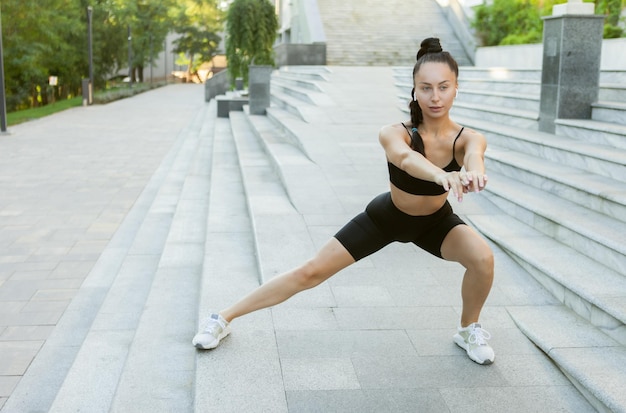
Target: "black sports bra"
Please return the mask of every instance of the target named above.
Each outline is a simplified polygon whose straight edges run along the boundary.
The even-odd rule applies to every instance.
[[[446,193],[445,189],[441,186],[433,182],[416,178],[410,175],[390,162],[388,162],[390,181],[395,186],[405,192],[415,195],[419,195],[434,196]],[[463,126],[454,140],[452,154],[453,154],[451,162],[442,169],[447,172],[460,171],[461,167],[457,162],[454,156],[454,153],[456,142],[460,136],[464,129]],[[411,136],[409,129],[402,123],[403,126],[407,129],[407,133]]]

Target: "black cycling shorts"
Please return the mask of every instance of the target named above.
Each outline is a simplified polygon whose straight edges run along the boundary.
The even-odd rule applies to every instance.
[[[391,200],[391,194],[387,192],[375,197],[367,206],[365,211],[356,216],[335,234],[335,238],[344,246],[356,261],[361,259],[381,249],[387,245],[395,241],[407,243],[411,242],[441,259],[441,246],[449,231],[454,227],[465,222],[453,212],[452,208],[447,201],[439,210],[432,214],[423,216],[414,216],[406,214],[398,209]]]

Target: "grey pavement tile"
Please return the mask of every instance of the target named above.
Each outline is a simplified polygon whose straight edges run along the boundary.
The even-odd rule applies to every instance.
[[[455,387],[441,388],[440,392],[446,403],[447,407],[451,413],[499,413],[503,412],[518,413],[543,413],[548,412],[573,413],[589,413],[596,412],[572,385],[560,386],[490,387]]]
[[[233,333],[223,341],[219,348],[209,351],[198,351],[196,361],[196,387],[195,396],[196,400],[195,411],[250,411],[287,412],[284,387],[269,310],[263,310],[237,320],[233,327]]]
[[[326,390],[349,389],[359,389],[360,387],[350,358],[316,358],[314,359],[302,358],[293,359],[285,357],[281,357],[281,366],[284,385],[286,391],[301,390]]]
[[[370,307],[387,306],[396,306],[397,304],[390,293],[388,288],[383,286],[363,286],[359,285],[349,286],[348,285],[331,287],[334,296],[337,303],[337,307],[361,307],[366,306]]]
[[[17,281],[13,280],[9,280],[4,282],[0,288],[0,301],[25,301],[29,300],[34,296],[38,289],[38,286],[33,282],[29,280],[23,280]]]
[[[35,280],[44,280],[49,278],[52,271],[48,270],[32,271],[21,271],[19,270],[14,272],[10,279],[14,281]]]
[[[0,353],[2,356],[0,359],[0,376],[16,376],[23,375],[37,354],[44,342],[39,340],[40,341],[0,341]]]
[[[64,261],[59,262],[59,263],[52,273],[50,277],[52,279],[64,279],[73,278],[84,279],[89,273],[94,266],[94,262],[88,261]],[[104,246],[100,246],[100,253],[104,248]]]
[[[15,314],[19,313],[24,306],[29,302],[25,300],[20,301],[0,301],[0,314]]]
[[[351,358],[360,383],[363,389],[402,388],[423,388],[488,387],[507,386],[507,381],[500,371],[494,368],[495,365],[481,366],[471,361],[466,355],[438,357],[398,356],[376,355],[356,355]]]
[[[55,289],[51,288],[49,289],[40,289],[36,292],[32,298],[35,301],[53,301],[55,300],[60,301],[64,301],[71,300],[75,296],[78,291],[78,288],[63,288]],[[76,286],[79,287],[79,285]]]
[[[287,307],[278,305],[271,309],[275,331],[288,330],[320,330],[325,331],[338,329],[337,323],[332,308],[299,308]]]
[[[53,271],[57,266],[59,262],[53,261],[47,261],[42,262],[28,262],[13,264],[15,271],[26,271],[24,272],[33,271]]]
[[[392,285],[387,288],[392,301],[398,306],[457,306],[462,304],[460,288],[455,288],[436,286],[430,286],[426,287],[422,286],[406,285]]]
[[[13,376],[4,375],[0,377],[0,397],[5,397],[10,396],[12,392],[21,378],[22,377],[17,375]]]
[[[317,330],[305,331],[295,330],[297,331],[276,331],[276,340],[281,358],[298,358],[349,357],[353,355],[382,355],[393,356],[416,355],[416,351],[406,333],[401,330],[387,330],[321,331]]]
[[[27,261],[30,255],[26,255],[18,254],[16,255],[6,255],[0,256],[0,264],[11,264],[22,263]]]
[[[554,368],[554,364],[551,359],[542,353],[532,355],[501,355],[497,356],[497,362],[492,365],[499,371],[511,386],[543,386],[568,385],[569,381],[559,370]]]
[[[292,391],[286,391],[289,409],[290,413],[320,413],[324,412],[347,413],[374,413],[385,412],[404,413],[427,412],[448,412],[445,401],[438,390],[424,389],[366,389],[366,390]]]
[[[280,304],[282,307],[294,308],[298,307],[303,308],[320,307],[329,308],[337,306],[336,300],[328,283],[326,281],[312,289],[303,291],[293,296],[288,300]]]
[[[384,330],[411,329],[432,328],[432,326],[451,326],[455,328],[459,322],[459,317],[457,312],[451,307],[379,307],[375,308],[363,307],[344,307],[335,309],[335,315],[341,329],[358,330]]]
[[[31,326],[11,326],[7,327],[2,331],[0,331],[0,341],[35,341],[46,340],[49,336],[54,328],[52,325],[33,325]]]
[[[53,312],[46,311],[42,312],[25,312],[2,314],[0,312],[0,325],[11,326],[21,326],[44,325],[53,325],[57,323],[63,314],[63,311],[58,310]]]
[[[24,313],[37,313],[35,312],[44,313],[58,313],[62,314],[65,310],[69,304],[71,300],[53,300],[49,301],[39,300],[33,300],[24,306],[21,312]]]

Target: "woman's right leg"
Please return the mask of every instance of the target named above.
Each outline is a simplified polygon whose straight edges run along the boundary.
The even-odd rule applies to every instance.
[[[260,309],[266,308],[281,303],[297,293],[317,286],[341,270],[355,262],[354,258],[336,238],[331,238],[318,252],[315,257],[298,267],[292,270],[271,279],[231,306],[220,311],[220,315],[229,323],[236,318]]]

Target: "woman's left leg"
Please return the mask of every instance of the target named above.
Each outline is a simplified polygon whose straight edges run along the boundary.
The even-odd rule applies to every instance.
[[[461,327],[466,327],[473,323],[478,322],[481,311],[492,286],[494,274],[494,264],[493,253],[485,240],[468,225],[456,225],[447,234],[441,246],[442,257],[446,260],[458,262],[466,269],[463,280],[461,293],[463,301],[461,320]]]

